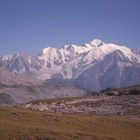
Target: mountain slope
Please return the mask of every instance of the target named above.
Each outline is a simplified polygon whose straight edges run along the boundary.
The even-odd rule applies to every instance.
[[[3,66],[0,66],[0,83],[6,85],[20,85],[18,84],[27,85],[35,85],[42,82],[38,81],[40,80],[37,80],[34,78],[21,74],[20,74],[16,72],[9,71],[8,69]]]
[[[136,61],[130,59],[123,53],[122,52],[117,50],[112,53],[105,56],[103,60],[96,62],[93,63],[95,64],[83,72],[75,79],[74,78],[75,83],[84,88],[93,91],[97,91],[110,87],[120,87],[134,85],[140,83],[140,73],[139,75],[140,69],[140,64]]]
[[[12,71],[25,74],[28,75],[32,76],[30,75],[34,74],[35,75],[41,67],[43,63],[43,62],[36,57],[24,52],[20,52],[14,55],[8,55],[1,57],[0,61],[2,66],[3,65],[8,69],[11,71]]]

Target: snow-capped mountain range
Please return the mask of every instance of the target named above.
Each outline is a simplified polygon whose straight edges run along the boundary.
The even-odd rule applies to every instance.
[[[140,50],[133,50],[129,48],[124,46],[120,46],[113,44],[108,44],[100,40],[96,39],[88,43],[81,46],[73,45],[67,45],[62,48],[55,48],[49,47],[45,48],[36,56],[29,55],[28,53],[21,52],[14,55],[6,55],[0,58],[0,64],[4,66],[8,69],[17,73],[21,73],[29,76],[33,76],[35,78],[43,80],[51,79],[55,79],[59,80],[68,79],[72,81],[79,86],[85,89],[92,91],[98,91],[110,87],[119,87],[132,85],[136,84],[140,84]]]

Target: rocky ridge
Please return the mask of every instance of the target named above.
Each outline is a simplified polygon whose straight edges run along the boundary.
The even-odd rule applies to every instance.
[[[72,98],[65,98],[49,100],[43,100],[33,101],[27,104],[23,105],[24,108],[28,108],[30,109],[44,111],[51,112],[70,113],[82,113],[86,114],[105,115],[110,115],[125,116],[131,118],[135,118],[140,119],[140,91],[138,91],[135,95],[135,92],[131,92],[130,88],[131,89],[135,89],[135,91],[140,88],[140,86],[135,86],[137,87],[133,87],[125,88],[126,92],[127,90],[127,95],[124,91],[124,94],[122,94],[122,90],[125,90],[123,89],[116,89],[117,93],[118,92],[120,91],[120,94],[116,94],[116,91],[114,94],[114,91],[110,89],[110,91],[108,89],[103,91],[97,96],[82,97]],[[107,94],[107,90],[108,91],[111,93],[112,91],[112,94]]]

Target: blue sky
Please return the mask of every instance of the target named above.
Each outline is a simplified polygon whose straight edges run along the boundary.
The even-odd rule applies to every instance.
[[[9,54],[13,54],[19,51],[25,51],[33,54],[37,54],[41,49],[48,46],[57,47],[61,47],[66,44],[81,44],[89,42],[95,38],[101,39],[106,42],[111,42],[120,45],[125,45],[132,48],[140,48],[140,0],[0,0],[0,55]]]

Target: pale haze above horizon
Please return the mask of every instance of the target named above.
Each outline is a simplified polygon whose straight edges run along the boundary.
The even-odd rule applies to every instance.
[[[103,41],[108,43],[112,43],[126,46],[132,48],[140,48],[139,43],[140,45],[140,0],[0,0],[0,55],[13,54],[23,50],[32,54],[37,54],[42,49],[46,47],[54,47],[58,48],[62,47],[67,44],[72,44],[81,45],[89,42],[94,39],[99,39]]]

